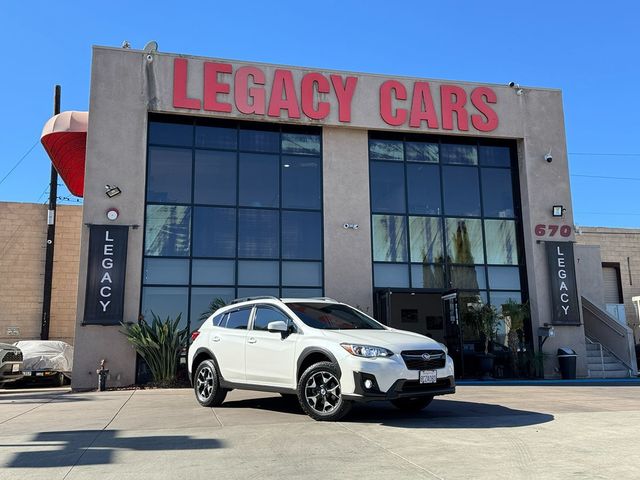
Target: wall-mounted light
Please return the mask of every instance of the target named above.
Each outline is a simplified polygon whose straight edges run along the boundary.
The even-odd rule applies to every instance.
[[[554,205],[552,209],[552,216],[555,217],[563,217],[566,210],[563,205]]]
[[[120,210],[113,208],[107,210],[106,215],[107,219],[111,221],[115,221],[119,216],[119,211]]]
[[[351,229],[355,230],[359,229],[359,225],[354,223],[345,223],[344,225],[343,223],[343,228],[347,229]]]
[[[105,185],[105,193],[107,197],[112,198],[122,193],[118,186]]]

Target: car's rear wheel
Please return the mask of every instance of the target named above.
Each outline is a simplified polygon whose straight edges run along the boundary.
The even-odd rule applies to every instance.
[[[221,405],[226,397],[227,391],[221,387],[219,379],[220,378],[215,364],[212,360],[205,360],[197,366],[194,378],[194,389],[197,401],[203,406],[208,407],[213,407]]]
[[[65,385],[66,379],[65,375],[63,373],[59,372],[56,376],[56,378],[55,382],[58,387],[61,387]]]
[[[390,401],[394,406],[404,411],[413,412],[417,412],[427,407],[433,400],[433,396],[426,396],[424,397],[404,398],[400,398]]]
[[[313,364],[303,372],[298,383],[298,399],[303,410],[312,418],[319,421],[336,421],[342,419],[350,410],[353,403],[343,398],[339,379],[340,373],[337,365],[331,362],[326,361]]]

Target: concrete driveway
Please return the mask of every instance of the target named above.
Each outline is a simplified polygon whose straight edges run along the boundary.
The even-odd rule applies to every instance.
[[[406,415],[383,403],[358,407],[343,422],[333,424],[314,422],[300,412],[299,408],[276,395],[233,391],[221,408],[207,409],[198,406],[190,390],[153,390],[71,393],[67,390],[0,391],[0,479],[38,480],[75,479],[253,479],[351,479],[374,478],[411,479],[567,479],[640,479],[640,387],[461,386],[455,395],[435,400],[429,408],[419,415]]]

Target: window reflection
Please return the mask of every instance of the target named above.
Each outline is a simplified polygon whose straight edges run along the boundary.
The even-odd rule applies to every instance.
[[[482,224],[481,219],[445,218],[447,237],[447,254],[449,263],[468,264],[484,263],[482,228]]]
[[[485,220],[485,231],[487,242],[487,263],[492,264],[501,264],[518,265],[518,256],[516,236],[516,228],[515,221],[507,220]]]
[[[410,247],[412,262],[430,263],[439,263],[443,262],[444,258],[442,239],[442,225],[439,217],[409,217]]]
[[[185,256],[189,255],[190,247],[191,207],[183,206],[159,205],[147,205],[146,214],[145,247],[145,255],[154,256]]]
[[[406,225],[405,216],[383,215],[373,215],[373,223],[372,227],[373,233],[373,255],[374,261],[397,262],[407,262],[407,248]]]

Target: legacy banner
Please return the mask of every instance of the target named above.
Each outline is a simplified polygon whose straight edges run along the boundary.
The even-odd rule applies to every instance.
[[[90,231],[87,284],[85,303],[84,324],[111,325],[117,325],[123,321],[125,278],[127,254],[128,226],[91,225]]]
[[[552,302],[552,313],[551,324],[563,324],[580,325],[580,317],[578,309],[578,303],[574,257],[574,250],[572,242],[546,242],[547,255],[550,274],[550,283]]]

